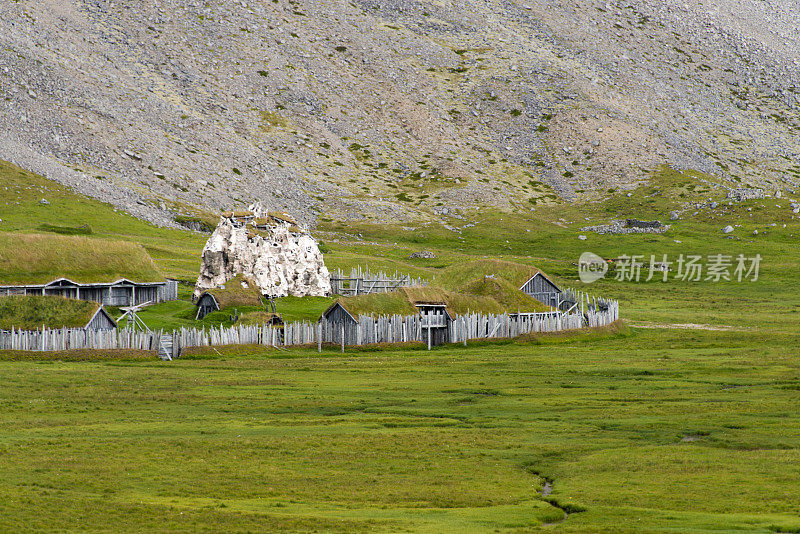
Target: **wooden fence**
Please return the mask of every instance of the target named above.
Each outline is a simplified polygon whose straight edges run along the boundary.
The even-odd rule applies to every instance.
[[[382,272],[375,273],[368,271],[362,271],[361,267],[354,267],[348,277],[342,270],[334,270],[331,274],[331,284],[332,294],[346,296],[377,293],[385,293],[396,290],[402,287],[419,286],[427,286],[427,281],[420,278],[413,278],[409,275],[403,275],[396,273],[389,275]]]
[[[615,305],[616,301],[602,297],[588,294],[583,292],[576,291],[573,289],[566,289],[559,294],[558,299],[558,308],[562,311],[567,311],[574,308],[583,310],[602,311],[606,310],[611,306]]]
[[[124,329],[96,331],[81,329],[45,329],[30,331],[18,330],[0,331],[0,350],[43,351],[59,351],[77,349],[133,349],[151,351],[156,351],[160,340],[160,333]]]
[[[0,350],[43,351],[57,351],[79,349],[133,349],[157,351],[162,344],[162,338],[169,337],[173,357],[178,357],[182,348],[192,347],[253,344],[280,347],[334,343],[343,346],[383,343],[428,342],[431,329],[426,318],[418,315],[394,316],[360,316],[356,323],[302,322],[287,322],[282,330],[268,325],[256,326],[239,326],[204,329],[183,328],[170,333],[124,329],[109,331],[89,331],[81,329],[67,329],[23,331],[19,330],[0,331]],[[492,338],[512,338],[526,334],[540,332],[554,332],[585,327],[601,327],[618,320],[618,302],[609,300],[604,308],[589,308],[582,312],[579,307],[570,312],[490,315],[474,313],[458,316],[446,324],[443,339],[452,343],[465,343],[469,339]]]

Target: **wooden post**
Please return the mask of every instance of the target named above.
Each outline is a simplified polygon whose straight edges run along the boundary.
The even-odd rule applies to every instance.
[[[431,328],[429,324],[428,327],[428,338],[427,349],[430,350],[431,350]]]
[[[342,322],[342,327],[341,346],[341,350],[343,354],[345,351],[345,324],[346,323]]]
[[[322,334],[323,330],[322,327],[322,323],[321,320],[318,324],[318,353],[321,353],[322,345]]]

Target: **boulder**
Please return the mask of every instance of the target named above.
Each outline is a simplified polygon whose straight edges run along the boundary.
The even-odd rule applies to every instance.
[[[764,192],[762,189],[752,188],[742,188],[740,189],[733,189],[728,192],[728,198],[733,199],[740,201],[760,199],[764,199]]]
[[[600,234],[623,234],[646,233],[662,234],[670,229],[670,225],[665,225],[658,221],[642,221],[635,219],[628,219],[626,220],[614,220],[607,224],[588,226],[581,228],[582,231],[591,231]]]
[[[420,252],[415,252],[410,255],[408,259],[436,259],[437,257],[435,254],[429,251],[418,251]]]
[[[733,226],[729,225],[723,229],[723,233],[728,234],[733,232],[734,230]]]
[[[663,226],[661,222],[657,220],[651,221],[645,221],[634,219],[626,219],[625,226],[631,228],[660,228]]]
[[[221,286],[231,279],[241,274],[254,280],[263,294],[271,297],[296,296],[325,296],[331,293],[330,276],[317,243],[306,230],[302,229],[288,215],[269,213],[257,202],[246,212],[236,212],[223,215],[217,227],[204,247],[200,274],[197,281],[194,294],[196,298],[205,290]]]

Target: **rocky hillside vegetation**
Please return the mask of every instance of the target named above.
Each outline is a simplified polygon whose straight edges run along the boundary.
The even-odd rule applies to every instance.
[[[175,217],[244,206],[259,198],[271,209],[287,209],[303,220],[439,221],[448,225],[477,208],[518,212],[562,198],[580,202],[622,193],[642,182],[660,164],[701,171],[728,188],[744,184],[792,192],[799,178],[797,130],[800,126],[798,4],[792,0],[577,1],[533,0],[378,0],[326,1],[300,0],[206,1],[12,0],[0,4],[0,156],[161,225],[175,224]]]

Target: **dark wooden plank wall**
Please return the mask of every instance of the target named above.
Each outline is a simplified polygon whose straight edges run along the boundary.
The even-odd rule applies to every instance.
[[[96,331],[101,330],[111,330],[116,329],[117,326],[115,322],[108,317],[105,313],[99,312],[101,313],[97,313],[87,326],[88,330]]]
[[[328,322],[339,324],[343,323],[355,324],[356,322],[346,311],[341,305],[337,303],[332,309],[325,314],[325,317]]]
[[[560,293],[561,291],[559,287],[540,274],[537,274],[522,287],[522,291],[530,295],[537,293]]]
[[[215,300],[210,294],[206,293],[201,296],[197,303],[199,311],[198,320],[203,318],[210,313],[219,309],[219,308]]]
[[[177,299],[177,281],[170,280],[164,283],[141,285],[135,285],[135,295],[132,284],[88,286],[82,286],[63,281],[56,284],[45,287],[28,286],[6,287],[0,289],[0,295],[41,295],[56,296],[97,302],[109,306],[126,306],[143,304],[149,302],[158,303]]]

